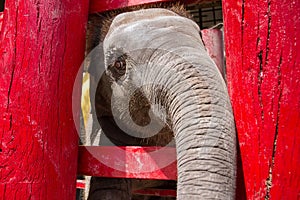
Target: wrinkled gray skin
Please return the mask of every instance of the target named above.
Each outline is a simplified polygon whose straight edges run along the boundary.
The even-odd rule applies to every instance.
[[[106,77],[100,81],[105,82],[110,82],[110,92],[99,86],[97,95],[102,97],[102,105],[98,106],[98,119],[103,126],[113,119],[124,132],[129,132],[136,137],[146,137],[150,134],[159,132],[160,128],[164,130],[160,137],[165,138],[171,135],[175,140],[177,155],[178,170],[177,199],[181,200],[186,199],[192,200],[207,199],[235,199],[236,148],[235,127],[230,103],[225,84],[217,68],[206,52],[199,34],[199,28],[193,21],[177,15],[170,11],[163,9],[148,9],[120,14],[115,18],[104,41],[104,49],[106,72]],[[112,184],[119,185],[119,191],[109,192],[106,181],[103,179],[93,187],[89,199],[130,199],[129,185],[123,180]],[[119,145],[130,144],[135,145],[136,141],[130,141],[126,136],[118,135],[114,142]],[[125,71],[117,69],[120,65],[120,59],[122,64],[126,64]],[[150,140],[150,144],[154,143]]]

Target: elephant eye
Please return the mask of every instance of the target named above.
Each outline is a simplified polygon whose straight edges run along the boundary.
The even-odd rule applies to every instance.
[[[123,76],[125,75],[126,71],[126,58],[125,56],[121,56],[117,58],[109,67],[109,71],[110,71],[113,78],[117,80],[118,80]]]
[[[114,62],[114,68],[116,68],[118,70],[125,70],[126,68],[126,61],[124,60],[118,60]]]

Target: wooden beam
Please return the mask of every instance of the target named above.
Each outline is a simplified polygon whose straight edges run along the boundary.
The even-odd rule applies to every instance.
[[[175,180],[177,180],[176,153],[175,148],[163,147],[165,148],[155,147],[139,147],[129,146],[125,147],[107,146],[80,146],[79,149],[78,172],[79,175],[85,175],[103,177],[129,178],[146,179]]]
[[[300,112],[300,58],[299,54],[300,42],[300,0],[285,1],[279,0],[223,0],[223,8],[224,20],[228,87],[233,107],[241,151],[244,173],[246,184],[247,199],[298,199],[300,188]]]

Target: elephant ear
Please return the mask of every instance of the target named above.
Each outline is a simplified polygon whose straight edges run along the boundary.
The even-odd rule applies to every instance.
[[[100,126],[97,120],[95,98],[97,87],[103,74],[105,74],[105,67],[104,58],[103,47],[102,43],[101,43],[89,50],[89,52],[86,57],[84,62],[85,68],[84,70],[88,72],[89,74],[89,99],[83,98],[83,104],[87,104],[90,103],[89,120],[86,127],[85,127],[87,144],[85,145],[91,145],[95,143],[95,138],[100,138],[99,134]],[[93,46],[91,45],[86,48],[90,48]]]
[[[94,77],[98,84],[102,74],[103,74],[105,70],[104,53],[103,49],[103,45],[104,44],[100,43],[92,49],[91,49],[89,53],[86,58],[86,60],[88,63],[87,67],[88,66],[87,70],[90,74],[90,75]]]

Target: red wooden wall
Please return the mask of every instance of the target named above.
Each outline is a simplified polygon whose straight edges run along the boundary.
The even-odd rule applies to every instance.
[[[3,17],[3,23],[0,29],[0,199],[8,200],[13,199],[59,199],[68,200],[75,199],[75,188],[78,142],[72,114],[72,91],[76,73],[83,59],[85,41],[85,24],[87,19],[88,1],[84,0],[63,1],[59,0],[28,0],[24,1],[10,0],[6,2]],[[78,89],[78,100],[80,93]]]
[[[300,70],[300,0],[223,0],[224,21],[227,59],[227,75],[229,90],[233,106],[241,152],[248,199],[283,199],[292,200],[300,199]]]

